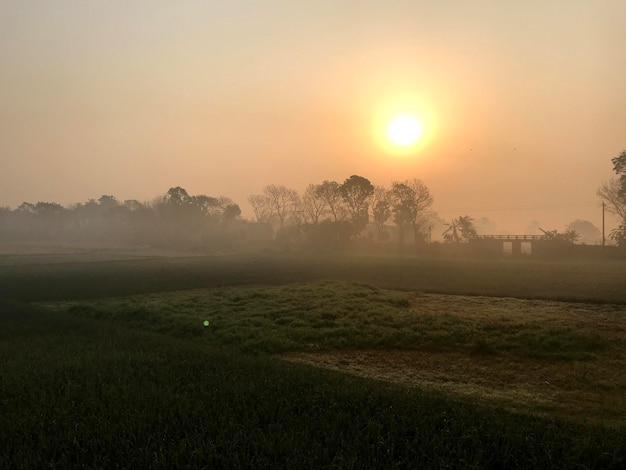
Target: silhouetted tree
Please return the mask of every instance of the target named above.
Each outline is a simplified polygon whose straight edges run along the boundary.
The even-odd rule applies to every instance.
[[[143,209],[145,208],[145,205],[138,201],[134,199],[129,199],[131,200],[125,200],[123,204],[124,206],[128,208],[131,212]]]
[[[218,198],[213,197],[205,195],[197,195],[189,197],[189,202],[199,210],[203,214],[209,217],[213,217],[219,220],[223,213],[224,209]]]
[[[477,232],[474,226],[473,219],[467,215],[465,216],[460,216],[458,219],[458,224],[460,233],[463,241],[468,241],[472,237],[476,236]]]
[[[98,200],[99,206],[105,210],[108,210],[118,206],[118,202],[114,196],[108,195],[102,195]]]
[[[344,207],[341,189],[341,185],[334,181],[325,181],[320,184],[316,191],[316,195],[324,202],[334,221],[343,220]]]
[[[433,199],[427,186],[420,179],[414,179],[401,182],[393,182],[390,192],[392,203],[392,211],[394,215],[394,222],[400,227],[400,235],[403,236],[403,228],[410,225],[413,229],[414,243],[417,244],[423,239],[423,229],[427,221],[427,215],[426,210],[433,204]]]
[[[612,240],[614,240],[617,245],[621,247],[626,246],[626,225],[623,224],[618,227],[612,230],[609,235]]]
[[[261,223],[268,222],[271,216],[271,209],[270,204],[269,197],[263,194],[261,195],[251,195],[248,197],[248,201],[251,205],[256,222]]]
[[[321,194],[321,185],[309,184],[305,190],[301,199],[302,205],[302,209],[306,222],[313,224],[317,224],[322,216],[327,205]]]
[[[26,202],[21,203],[16,210],[16,211],[23,214],[35,214],[36,212],[35,207],[33,204]]]
[[[169,189],[163,198],[163,202],[168,203],[174,205],[183,205],[191,203],[191,198],[185,189],[181,187],[174,187]]]
[[[278,218],[280,228],[283,228],[287,219],[293,212],[297,204],[299,197],[297,191],[282,185],[278,185],[270,184],[264,188],[264,194],[267,198],[268,203],[272,214]]]
[[[615,172],[618,176],[620,187],[618,193],[622,200],[626,200],[626,150],[624,150],[616,157],[612,159],[614,173]]]
[[[416,213],[415,200],[415,191],[406,184],[398,182],[393,182],[391,190],[389,192],[392,202],[392,207],[391,211],[393,215],[393,221],[398,227],[398,240],[400,245],[404,245],[404,236],[405,228],[410,225]]]
[[[369,221],[369,198],[374,194],[374,187],[368,179],[357,175],[353,175],[345,180],[341,187],[341,195],[347,207],[353,227],[355,237],[366,227]]]
[[[37,202],[34,207],[35,213],[37,216],[45,218],[50,220],[59,215],[65,213],[66,209],[58,203],[42,202]]]
[[[573,244],[577,241],[580,236],[576,231],[572,230],[568,230],[564,232],[559,232],[556,230],[545,230],[541,228],[540,229],[548,240],[559,241],[564,242],[569,244]]]
[[[620,226],[616,229],[610,232],[610,237],[620,246],[626,246],[626,155],[626,151],[622,151],[619,156],[612,159],[613,169],[617,177],[602,184],[596,194],[606,203],[606,207],[608,211],[618,216],[620,220]]]
[[[238,204],[229,204],[224,208],[223,215],[224,220],[228,221],[230,220],[234,220],[240,216],[241,214],[241,210]]]
[[[450,243],[460,243],[469,241],[470,238],[477,235],[477,232],[474,226],[472,217],[467,216],[461,216],[456,219],[453,219],[450,224],[446,224],[449,228],[442,234],[445,242]]]
[[[574,232],[580,234],[580,238],[583,243],[592,244],[599,244],[602,240],[602,234],[601,230],[597,227],[590,221],[578,219],[568,225],[566,230]]]
[[[388,201],[384,200],[378,200],[375,204],[373,208],[373,218],[375,225],[377,229],[377,238],[379,242],[386,241],[388,238],[388,234],[384,230],[385,223],[388,221],[392,214],[391,206]]]
[[[442,233],[443,240],[447,243],[460,243],[460,238],[457,220],[453,219],[450,224],[444,224],[449,227]]]

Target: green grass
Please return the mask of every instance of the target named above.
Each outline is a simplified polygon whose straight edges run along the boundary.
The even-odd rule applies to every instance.
[[[622,468],[626,461],[626,428],[613,429],[521,415],[420,391],[268,359],[218,351],[202,342],[122,327],[116,324],[43,311],[32,307],[0,305],[0,438],[4,450],[0,454],[0,468],[468,468]],[[247,297],[242,296],[229,302],[243,303]]]
[[[213,288],[91,300],[45,303],[49,307],[85,317],[110,320],[136,328],[164,333],[180,337],[194,337],[205,343],[256,353],[281,353],[289,351],[314,351],[338,349],[382,349],[395,348],[434,351],[454,350],[483,354],[506,354],[512,357],[532,357],[556,360],[582,360],[626,350],[626,338],[599,334],[592,325],[582,328],[563,321],[559,324],[547,322],[543,304],[520,301],[495,300],[490,298],[428,295],[384,289],[362,284],[326,281],[317,283]],[[611,306],[588,305],[583,315],[593,317],[612,310]],[[494,310],[488,317],[482,313],[488,308]],[[205,319],[210,322],[209,327],[202,326]],[[561,304],[561,310],[567,310],[568,304]]]

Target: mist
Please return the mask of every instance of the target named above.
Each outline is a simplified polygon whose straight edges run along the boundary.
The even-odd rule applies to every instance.
[[[553,0],[549,2],[360,0],[147,1],[0,1],[0,413],[1,468],[623,468],[626,457],[625,401],[626,377],[626,37],[624,1]]]

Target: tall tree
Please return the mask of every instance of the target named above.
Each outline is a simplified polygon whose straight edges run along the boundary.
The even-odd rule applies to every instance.
[[[400,245],[404,245],[405,228],[410,225],[415,218],[415,215],[417,211],[415,205],[415,191],[405,183],[393,182],[389,194],[392,201],[392,206],[391,211],[393,215],[393,221],[398,227],[398,241]]]
[[[427,186],[420,179],[414,179],[401,182],[393,182],[390,192],[392,199],[392,205],[395,223],[404,226],[410,225],[413,229],[414,243],[418,244],[423,237],[422,231],[427,221],[427,209],[433,204],[433,198]]]
[[[184,188],[179,186],[177,187],[173,187],[169,189],[163,198],[163,202],[175,205],[183,205],[187,204],[191,202],[191,197]]]
[[[377,229],[377,238],[379,242],[384,241],[388,239],[388,235],[384,229],[385,224],[391,216],[392,214],[391,206],[387,200],[379,199],[375,204],[372,211],[374,223]]]
[[[259,195],[251,195],[248,197],[248,201],[251,205],[256,222],[261,223],[268,222],[271,216],[271,210],[269,198],[264,194]]]
[[[318,186],[316,192],[318,197],[326,204],[326,208],[328,209],[332,216],[333,221],[343,220],[343,199],[340,184],[334,181],[330,181],[326,180]]]
[[[214,197],[203,195],[194,195],[196,196],[191,196],[190,200],[191,204],[197,208],[203,214],[210,217],[215,217],[221,215],[223,210],[220,203],[218,199]]]
[[[345,180],[341,187],[341,193],[342,197],[345,202],[353,225],[355,238],[367,225],[369,220],[369,200],[374,192],[374,187],[368,179],[357,175],[353,175]]]
[[[321,185],[309,184],[305,190],[302,197],[302,209],[306,222],[313,224],[318,224],[323,213],[327,206],[326,202],[322,196],[320,191]]]
[[[288,218],[293,212],[297,204],[299,196],[296,190],[287,187],[282,185],[269,184],[264,189],[264,194],[267,198],[272,214],[276,216],[279,220],[280,228],[283,228]]]

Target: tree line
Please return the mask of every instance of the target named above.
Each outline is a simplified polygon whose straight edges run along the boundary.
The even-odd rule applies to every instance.
[[[429,210],[433,203],[433,198],[427,186],[419,179],[392,182],[391,187],[374,186],[369,179],[358,175],[352,175],[341,184],[335,181],[324,181],[318,184],[309,184],[302,194],[291,188],[281,185],[266,185],[262,193],[250,195],[248,201],[253,211],[255,221],[261,223],[269,223],[275,226],[278,239],[326,243],[334,240],[340,242],[355,241],[369,226],[374,229],[373,238],[380,243],[389,241],[388,225],[391,221],[396,226],[400,244],[404,244],[404,236],[407,231],[411,231],[413,243],[417,244],[427,241]]]
[[[434,198],[425,183],[418,179],[395,181],[388,187],[376,186],[364,176],[352,175],[341,183],[329,180],[307,186],[302,193],[283,185],[269,184],[260,193],[247,196],[253,215],[251,223],[242,219],[240,206],[226,196],[190,195],[183,187],[172,187],[165,194],[147,202],[132,200],[119,201],[111,194],[66,207],[54,202],[23,203],[15,209],[0,206],[0,241],[93,241],[138,244],[167,247],[231,248],[236,238],[244,242],[253,225],[267,227],[267,231],[257,230],[256,239],[273,239],[281,243],[336,247],[351,244],[360,239],[382,244],[394,241],[401,245],[410,244],[419,245],[430,241],[430,226],[435,215],[430,211]],[[597,193],[609,211],[618,216],[621,224],[608,235],[617,245],[626,246],[626,150],[611,160],[616,177],[600,186]],[[444,223],[443,242],[461,244],[477,234],[472,218],[466,215]],[[544,230],[546,237],[575,242],[579,235],[573,230],[562,233]]]
[[[342,246],[353,243],[361,237],[383,243],[389,241],[390,224],[394,225],[400,243],[404,244],[406,234],[417,244],[425,242],[428,236],[428,221],[433,198],[427,186],[419,179],[393,182],[388,188],[373,185],[369,179],[354,174],[341,183],[330,181],[308,185],[302,193],[283,185],[270,184],[264,187],[261,194],[252,194],[247,198],[253,213],[253,221],[247,222],[242,219],[240,206],[226,196],[190,195],[183,187],[172,187],[164,194],[149,202],[133,200],[118,201],[112,194],[66,207],[54,202],[23,203],[14,210],[0,207],[0,241],[31,241],[54,240],[74,242],[95,241],[140,244],[159,246],[232,246],[233,238],[246,231],[244,225],[263,225],[271,228],[269,237],[283,243]]]
[[[14,210],[0,207],[0,241],[29,241],[106,242],[130,244],[145,244],[161,247],[180,247],[187,246],[200,237],[217,244],[227,243],[228,235],[223,229],[226,224],[240,217],[241,209],[230,198],[222,196],[190,195],[182,187],[172,187],[165,194],[148,203],[135,200],[118,201],[113,195],[103,195],[97,199],[90,199],[84,203],[76,203],[67,208],[53,202],[23,203]]]

